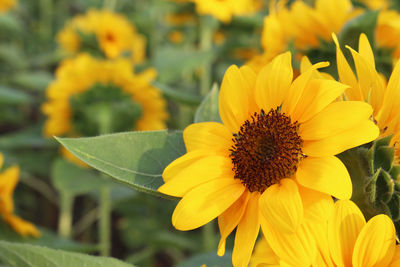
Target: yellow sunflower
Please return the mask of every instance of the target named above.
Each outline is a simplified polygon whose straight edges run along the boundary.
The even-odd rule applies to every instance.
[[[39,237],[40,233],[33,224],[22,219],[14,214],[14,205],[12,197],[15,188],[18,182],[19,172],[19,168],[16,166],[12,166],[0,173],[0,215],[4,221],[10,225],[16,232],[23,236],[28,236]],[[0,169],[3,164],[3,156],[0,152]]]
[[[143,61],[145,57],[145,39],[142,35],[138,34],[134,25],[121,15],[107,10],[100,10],[90,9],[86,14],[77,16],[67,23],[64,29],[58,33],[57,40],[62,49],[70,53],[74,54],[84,50],[95,50],[96,46],[109,58],[115,58],[129,52],[131,58],[134,63],[139,63]]]
[[[75,58],[64,60],[56,72],[56,80],[50,84],[47,90],[47,102],[43,104],[42,111],[48,116],[44,129],[45,136],[60,136],[64,135],[75,136],[94,136],[108,131],[149,130],[157,130],[166,128],[165,122],[168,116],[166,109],[166,103],[160,91],[151,85],[151,81],[155,78],[155,70],[150,69],[138,74],[134,74],[130,62],[124,59],[106,60],[95,59],[87,54],[81,54]],[[110,129],[101,130],[102,125],[100,121],[103,110],[108,114],[103,114],[108,121]]]
[[[341,95],[347,87],[335,81],[316,78],[315,69],[329,65],[325,63],[317,63],[293,80],[293,72],[291,64],[291,54],[287,52],[278,56],[261,70],[257,76],[247,65],[239,69],[233,65],[226,71],[219,96],[219,112],[223,123],[209,122],[192,124],[185,129],[183,135],[187,151],[185,155],[172,162],[164,171],[163,176],[165,183],[158,190],[165,194],[182,198],[172,216],[172,223],[178,230],[189,230],[197,228],[218,217],[221,238],[218,249],[218,254],[223,256],[225,249],[225,241],[229,234],[237,227],[233,255],[234,266],[247,266],[261,225],[266,230],[273,227],[277,233],[293,233],[299,230],[303,217],[303,211],[308,207],[302,203],[309,194],[303,192],[316,190],[312,201],[318,201],[321,195],[329,194],[339,199],[351,198],[352,186],[350,178],[345,167],[335,155],[345,150],[374,140],[379,135],[379,130],[369,118],[372,112],[370,105],[362,102],[336,102],[337,97]],[[277,244],[281,241],[279,234],[275,236]]]
[[[297,257],[294,245],[282,253],[282,258],[275,253],[276,248],[263,239],[258,243],[251,261],[251,266],[297,266],[330,267],[340,266],[347,267],[367,267],[371,266],[382,267],[393,267],[400,266],[400,246],[396,244],[396,232],[392,220],[386,215],[377,215],[366,222],[364,216],[356,205],[351,200],[339,200],[334,205],[332,199],[322,205],[316,205],[310,209],[314,216],[318,216],[319,220],[305,220],[306,228],[310,229],[312,235],[300,237],[300,248],[309,247],[310,239],[318,246],[312,264],[302,264]]]
[[[327,0],[316,0],[314,7],[310,6],[303,1],[295,1],[288,9],[286,6],[287,0],[283,1],[273,1],[270,7],[270,14],[264,18],[264,26],[262,34],[262,45],[265,53],[275,55],[287,49],[289,42],[293,41],[296,48],[302,50],[318,47],[321,41],[330,42],[332,32],[337,33],[341,31],[343,25],[362,11],[354,9],[350,0],[339,0],[335,1]]]
[[[350,86],[345,92],[346,98],[350,100],[363,101],[370,103],[373,109],[373,118],[380,130],[380,135],[383,136],[393,135],[391,145],[397,144],[400,140],[400,115],[398,111],[398,103],[400,103],[399,81],[400,77],[400,62],[396,64],[387,84],[384,76],[378,73],[375,68],[374,55],[368,40],[365,34],[360,34],[359,47],[358,52],[351,48],[347,47],[351,52],[356,68],[356,74],[354,73],[343,54],[335,34],[333,37],[337,48],[336,49],[337,64],[339,77],[341,82]],[[400,151],[398,148],[395,153],[400,157]]]
[[[12,8],[16,6],[17,2],[17,0],[0,0],[0,12],[6,12]]]
[[[229,23],[232,19],[233,16],[242,15],[247,15],[256,12],[256,8],[260,6],[257,1],[253,0],[190,0],[196,4],[196,9],[197,13],[204,15],[210,15],[225,23]]]

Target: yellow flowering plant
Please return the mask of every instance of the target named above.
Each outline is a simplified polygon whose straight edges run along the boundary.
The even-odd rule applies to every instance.
[[[36,227],[31,223],[24,220],[15,214],[14,215],[14,210],[13,193],[18,182],[19,176],[19,166],[12,166],[0,172],[0,217],[8,224],[18,233],[23,236],[28,236],[39,237],[40,233]],[[2,167],[4,158],[0,152],[0,168]]]
[[[139,63],[143,61],[145,57],[145,48],[146,42],[144,37],[138,33],[134,25],[130,22],[122,15],[118,14],[106,9],[102,10],[90,9],[84,14],[78,15],[68,22],[62,30],[57,34],[57,40],[61,48],[67,52],[72,54],[76,54],[83,51],[95,54],[103,53],[108,58],[114,58],[127,55],[131,59],[133,63]]]

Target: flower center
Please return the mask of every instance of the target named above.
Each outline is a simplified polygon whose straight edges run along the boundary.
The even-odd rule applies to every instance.
[[[134,129],[136,123],[142,116],[142,108],[141,104],[135,101],[131,95],[123,91],[122,88],[112,84],[107,84],[97,83],[86,91],[72,96],[70,99],[72,125],[76,133],[82,136],[93,136],[106,133],[128,131]]]
[[[246,120],[237,134],[234,134],[234,144],[230,150],[231,152],[230,156],[233,164],[234,177],[241,180],[243,185],[251,192],[257,191],[262,193],[270,186],[277,183],[282,179],[291,177],[296,171],[299,163],[305,156],[302,152],[302,147],[303,141],[298,134],[299,126],[297,122],[292,123],[290,118],[284,114],[281,114],[279,108],[274,110],[272,109],[266,114],[262,109],[260,114],[255,113],[250,120]]]

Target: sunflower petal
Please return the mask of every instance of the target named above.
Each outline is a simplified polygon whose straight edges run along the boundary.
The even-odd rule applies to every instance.
[[[186,166],[181,168],[180,171],[174,171],[172,178],[170,172],[167,168],[164,172],[164,177],[167,177],[167,182],[158,189],[159,192],[172,196],[181,197],[185,195],[191,189],[201,184],[220,177],[226,177],[233,176],[232,169],[232,164],[229,158],[217,155],[210,155],[191,162],[191,163]]]
[[[299,166],[296,174],[296,178],[299,184],[317,191],[331,195],[339,199],[349,199],[352,194],[352,184],[351,179],[345,166],[339,159],[334,156],[328,156],[326,157],[316,158],[312,157],[308,157],[302,160]]]
[[[209,151],[218,151],[223,153],[227,153],[232,145],[232,133],[222,124],[214,122],[204,122],[192,124],[185,128],[183,135],[184,140],[187,151],[190,152],[197,149],[201,149]]]
[[[234,246],[232,257],[232,261],[234,266],[240,267],[244,267],[248,266],[253,249],[260,230],[259,207],[258,208],[259,197],[259,193],[252,193],[248,201],[248,204],[245,213],[244,213],[240,222],[237,227]]]
[[[291,63],[291,55],[289,51],[278,56],[271,62],[267,65],[261,69],[260,73],[258,74],[255,86],[255,98],[256,102],[260,108],[267,112],[271,109],[274,109],[281,105],[283,101],[292,82],[293,76],[293,71]]]
[[[362,33],[359,38],[359,54],[370,64],[375,68],[375,63],[373,51],[370,45],[367,37],[366,34]]]
[[[295,232],[300,225],[303,219],[303,207],[297,185],[292,179],[282,179],[279,184],[275,184],[266,189],[260,198],[260,210],[265,219],[272,225],[281,231],[289,232]]]
[[[256,76],[254,72],[249,67],[245,66],[239,69],[237,66],[233,65],[227,69],[223,79],[219,96],[219,108],[220,116],[223,122],[232,133],[238,132],[240,126],[249,116],[252,110],[252,104],[254,100],[253,93]]]
[[[211,155],[207,152],[209,151],[199,150],[195,150],[197,151],[189,152],[171,162],[164,170],[162,176],[164,181],[166,182],[170,180],[176,176],[183,169],[191,165],[201,159]]]
[[[337,82],[332,80],[314,79],[309,82],[306,87],[303,91],[303,93],[291,115],[292,120],[302,123],[310,119],[317,114],[341,95],[345,91],[348,86]]]
[[[367,120],[354,127],[341,132],[334,136],[331,136],[320,140],[304,141],[302,150],[306,155],[314,157],[322,157],[334,155],[338,154],[344,151],[357,146],[367,143],[376,139],[379,135],[379,128],[371,121]]]
[[[354,267],[371,266],[387,266],[391,262],[395,252],[396,240],[396,231],[392,221],[387,215],[381,214],[371,218],[361,231],[354,246],[354,250],[352,262]]]
[[[313,263],[316,256],[317,250],[315,241],[310,232],[303,225],[299,228],[297,232],[293,233],[282,232],[273,227],[262,215],[261,217],[261,226],[264,236],[271,247],[277,256],[283,261],[290,266],[309,266]]]
[[[340,200],[335,203],[333,216],[328,225],[328,239],[329,241],[331,254],[334,261],[338,266],[351,266],[352,260],[353,249],[358,235],[365,224],[365,220],[363,215],[357,206],[351,200]],[[373,265],[364,265],[368,267]]]
[[[340,132],[353,127],[362,121],[368,119],[371,115],[373,111],[371,106],[365,102],[355,101],[343,101],[332,103],[316,115],[311,119],[301,124],[299,131],[300,135],[303,140],[316,140],[321,139],[338,134]]]
[[[246,209],[249,197],[249,194],[246,190],[237,201],[234,203],[224,212],[218,217],[218,223],[221,235],[221,238],[218,247],[218,255],[223,256],[225,252],[225,245],[226,239],[229,235],[239,223]]]
[[[207,223],[217,217],[233,204],[241,195],[246,188],[237,179],[229,178],[221,178],[219,179],[215,179],[206,183],[202,184],[188,192],[180,201],[176,207],[172,216],[172,223],[176,229],[184,231],[197,228]]]

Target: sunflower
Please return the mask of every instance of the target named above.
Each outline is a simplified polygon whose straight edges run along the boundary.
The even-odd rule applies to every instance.
[[[391,145],[393,146],[400,141],[400,116],[398,110],[398,104],[400,101],[400,94],[398,89],[398,85],[400,77],[400,61],[396,65],[387,84],[384,76],[378,73],[375,68],[374,55],[368,40],[365,34],[361,34],[359,40],[359,47],[358,52],[351,48],[347,47],[351,52],[356,68],[356,74],[354,73],[343,54],[335,34],[333,37],[336,47],[337,64],[339,77],[341,82],[350,86],[345,92],[346,98],[350,100],[363,101],[370,103],[373,109],[373,118],[380,130],[381,137],[392,135]],[[398,148],[395,153],[400,157],[400,152]]]
[[[306,228],[313,229],[312,235],[301,238],[300,247],[308,247],[309,239],[313,239],[318,248],[315,254],[311,267],[328,267],[332,266],[355,267],[377,266],[382,267],[392,267],[399,266],[400,262],[400,246],[396,244],[396,233],[395,228],[390,218],[386,215],[376,215],[367,222],[358,207],[351,200],[340,200],[333,204],[333,199],[323,205],[316,205],[312,208],[314,217],[318,215],[319,221],[305,220]],[[251,266],[311,266],[309,265],[304,265],[295,258],[296,254],[295,247],[290,248],[283,252],[283,257],[279,257],[275,252],[276,248],[271,246],[264,238],[257,243],[255,251],[251,261]]]
[[[126,59],[102,60],[93,58],[87,54],[81,54],[75,58],[64,60],[56,72],[56,80],[49,85],[47,92],[48,101],[42,105],[42,110],[48,117],[44,129],[45,136],[63,135],[74,136],[90,136],[112,132],[135,130],[157,130],[166,128],[165,121],[168,115],[166,111],[166,103],[158,89],[152,86],[150,82],[154,79],[156,74],[152,68],[139,74],[133,74],[131,63]]]
[[[0,215],[4,221],[10,225],[16,232],[23,236],[28,236],[39,237],[40,233],[34,225],[22,219],[14,214],[14,205],[12,197],[15,188],[18,182],[19,170],[18,166],[12,166],[0,173]],[[3,164],[3,156],[0,152],[0,168]]]
[[[103,52],[105,56],[112,59],[128,53],[134,63],[139,63],[143,61],[145,57],[145,39],[142,35],[138,34],[134,25],[121,15],[112,12],[108,10],[100,10],[90,9],[86,14],[77,16],[67,23],[63,30],[58,33],[57,40],[62,49],[70,53],[75,54],[81,51],[88,51],[97,52],[96,48]]]
[[[354,9],[350,0],[339,0],[335,1],[325,0],[316,0],[314,7],[308,5],[302,1],[295,1],[290,8],[286,7],[287,1],[272,1],[270,8],[270,14],[264,18],[264,26],[262,34],[262,46],[266,54],[270,54],[275,55],[284,51],[292,40],[296,48],[303,51],[312,48],[320,47],[321,42],[331,42],[331,32],[338,33],[343,27],[345,23],[360,13],[360,10]]]
[[[197,13],[204,15],[210,15],[225,23],[229,23],[232,19],[233,16],[240,15],[246,15],[254,13],[259,6],[258,1],[252,0],[190,0],[196,4],[196,9]]]
[[[0,12],[5,12],[9,11],[9,10],[17,5],[17,0],[0,0]]]
[[[233,255],[234,266],[247,266],[261,225],[265,231],[270,225],[278,232],[293,233],[297,231],[303,219],[303,211],[308,207],[301,202],[309,194],[304,192],[312,190],[317,192],[313,201],[320,200],[319,194],[330,194],[341,200],[351,198],[352,186],[350,178],[345,167],[335,155],[345,150],[374,140],[378,135],[379,130],[369,118],[372,112],[370,105],[362,102],[336,102],[335,99],[343,93],[347,86],[331,80],[316,78],[316,68],[325,67],[329,63],[317,63],[292,81],[293,71],[291,64],[291,53],[287,52],[278,56],[256,75],[247,65],[239,69],[235,66],[229,67],[224,76],[219,97],[219,112],[223,123],[209,122],[192,124],[185,129],[183,135],[187,153],[174,161],[164,170],[163,177],[165,183],[158,190],[165,194],[182,198],[172,216],[172,223],[178,230],[189,230],[197,228],[218,217],[221,238],[218,248],[218,254],[223,256],[225,249],[225,241],[229,234],[237,227]],[[279,235],[271,236],[278,244],[281,240]]]

